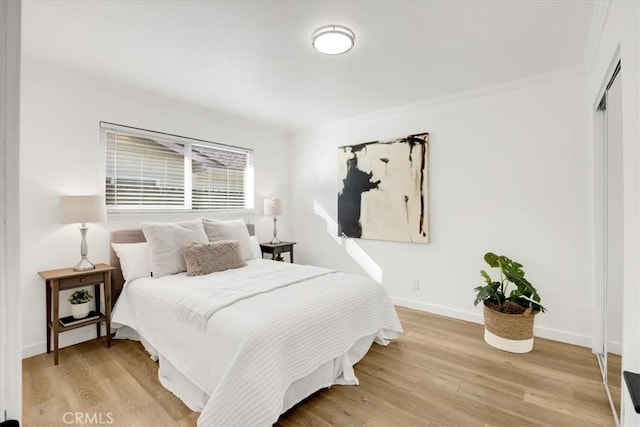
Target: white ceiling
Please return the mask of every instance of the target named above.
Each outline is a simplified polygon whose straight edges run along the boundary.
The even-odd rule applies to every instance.
[[[26,57],[45,61],[228,114],[292,129],[307,127],[354,116],[566,69],[582,66],[595,3],[590,1],[194,1],[25,1],[23,5],[23,52]],[[354,50],[342,56],[326,56],[311,49],[310,34],[320,26],[333,23],[347,25],[357,34]]]

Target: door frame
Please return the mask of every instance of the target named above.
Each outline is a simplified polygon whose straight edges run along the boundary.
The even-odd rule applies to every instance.
[[[20,48],[21,0],[0,1],[0,237],[0,350],[0,416],[0,420],[11,419],[21,420],[22,400],[21,338],[22,318],[21,290],[20,281],[19,206],[19,131],[20,67],[21,53]]]

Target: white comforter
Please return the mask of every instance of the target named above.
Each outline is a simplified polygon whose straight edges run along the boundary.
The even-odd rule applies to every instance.
[[[157,279],[141,278],[127,284],[114,309],[112,319],[115,324],[126,325],[136,330],[161,356],[160,361],[166,360],[209,398],[197,423],[202,426],[227,425],[259,426],[273,424],[287,407],[283,404],[285,393],[291,384],[309,375],[322,365],[345,356],[351,347],[365,337],[374,336],[377,343],[384,345],[402,334],[402,328],[386,291],[381,285],[365,277],[332,271],[306,280],[241,299],[215,312],[209,319],[204,330],[177,319],[176,304],[188,297],[191,288],[201,288],[201,279],[194,280],[183,273]],[[226,279],[235,284],[241,276],[252,277],[258,271],[287,268],[296,269],[295,265],[253,259],[247,267],[212,274],[216,281]]]
[[[209,319],[215,312],[240,300],[317,277],[335,272],[334,270],[305,265],[294,265],[281,263],[277,265],[270,263],[254,263],[251,269],[232,270],[225,274],[212,274],[191,278],[188,285],[190,292],[182,297],[177,301],[176,314],[179,320],[187,322],[204,329]]]

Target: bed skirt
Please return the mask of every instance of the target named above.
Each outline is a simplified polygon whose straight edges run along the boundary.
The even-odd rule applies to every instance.
[[[352,367],[361,360],[370,348],[375,338],[375,334],[360,339],[352,346],[346,354],[322,365],[305,377],[299,379],[290,385],[285,394],[281,413],[285,412],[296,404],[317,391],[335,385],[358,385],[358,380]],[[146,340],[130,327],[122,326],[116,332],[115,339],[128,339],[140,341],[153,360],[159,363],[158,377],[161,384],[179,398],[187,407],[196,412],[201,412],[209,399],[209,395],[186,377],[165,358]]]

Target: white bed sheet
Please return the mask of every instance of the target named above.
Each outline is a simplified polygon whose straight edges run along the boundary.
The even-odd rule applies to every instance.
[[[136,279],[126,286],[113,310],[113,326],[126,325],[136,331],[143,339],[148,350],[159,358],[161,381],[189,406],[202,412],[197,424],[205,426],[224,425],[270,425],[288,408],[317,389],[338,383],[358,384],[351,368],[367,351],[372,340],[384,345],[402,334],[402,328],[387,293],[381,285],[365,277],[342,273],[332,273],[241,300],[216,312],[210,319],[205,330],[178,321],[174,313],[175,303],[188,292],[188,278],[182,274],[153,279],[147,278]],[[214,274],[227,276],[231,279],[243,274],[251,275],[257,269],[282,268],[282,263],[265,260],[251,260],[247,267]]]

